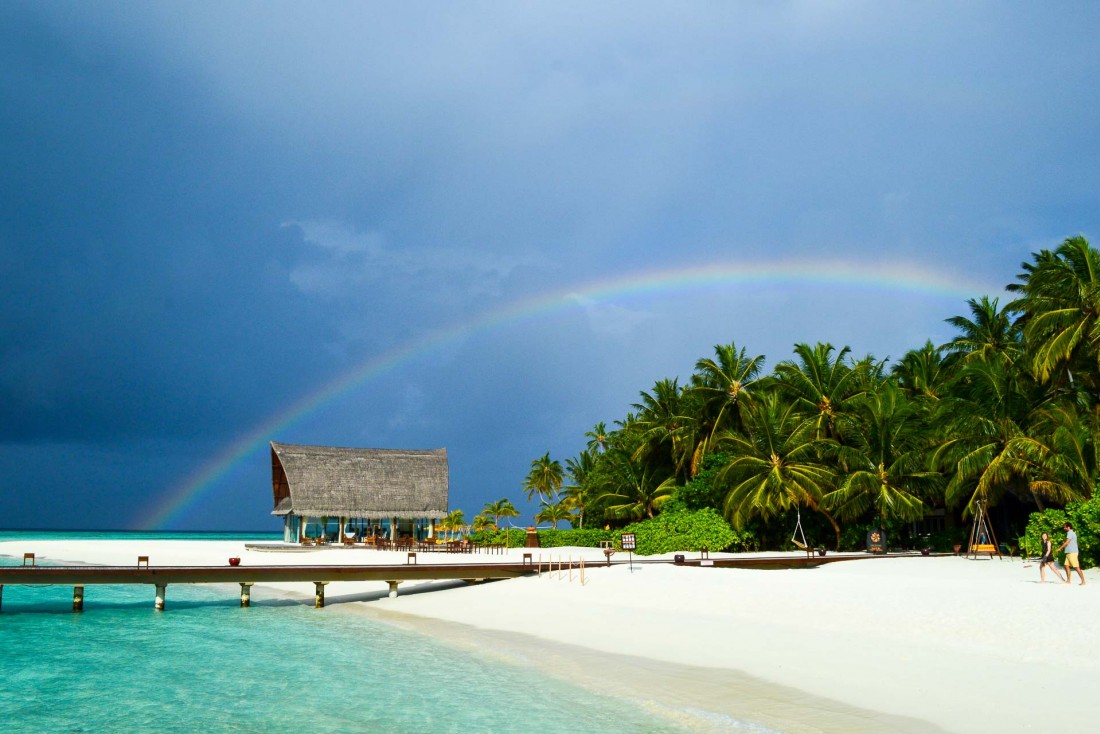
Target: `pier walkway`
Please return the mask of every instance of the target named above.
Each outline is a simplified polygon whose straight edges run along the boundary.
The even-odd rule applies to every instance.
[[[137,566],[112,566],[98,565],[34,566],[34,554],[26,554],[32,564],[20,566],[0,566],[0,609],[5,585],[72,585],[74,590],[73,610],[83,610],[84,586],[145,584],[156,587],[155,609],[164,610],[166,587],[171,584],[238,583],[241,590],[241,606],[249,606],[251,587],[258,583],[314,583],[316,607],[324,607],[325,586],[331,582],[378,581],[388,583],[390,597],[396,597],[399,584],[405,581],[458,580],[473,582],[533,575],[557,566],[559,572],[566,561],[564,556],[550,553],[546,559],[540,554],[524,553],[522,562],[506,561],[475,563],[417,563],[415,553],[410,553],[406,564],[306,565],[232,565],[150,566],[146,557],[141,557]],[[621,552],[615,560],[587,560],[588,568],[625,565],[671,564],[698,567],[757,569],[781,569],[812,568],[831,563],[888,557],[860,553],[841,553],[829,555],[733,556],[724,555],[711,559],[706,552],[690,558],[684,554],[672,559],[622,558]],[[916,553],[894,553],[890,557],[921,557]],[[568,565],[585,562],[569,557]]]
[[[423,580],[464,580],[472,582],[494,579],[502,579],[534,574],[539,570],[531,561],[519,563],[356,565],[189,566],[0,566],[0,605],[4,585],[72,585],[74,589],[74,610],[83,609],[83,588],[88,585],[147,584],[156,587],[155,607],[160,610],[164,609],[165,589],[169,584],[190,583],[239,583],[242,607],[250,604],[250,586],[260,583],[313,582],[316,589],[316,606],[324,607],[324,586],[334,581],[382,581],[388,583],[391,597],[396,597],[398,584],[404,581]]]

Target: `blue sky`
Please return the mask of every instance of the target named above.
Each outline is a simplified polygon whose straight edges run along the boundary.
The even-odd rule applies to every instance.
[[[453,505],[470,514],[503,495],[517,501],[530,461],[547,451],[560,460],[579,452],[593,423],[615,421],[660,377],[686,377],[715,344],[734,342],[777,363],[800,341],[827,341],[886,358],[951,335],[942,319],[965,311],[965,298],[998,294],[1033,250],[1098,230],[1100,8],[1084,2],[1035,7],[987,3],[419,3],[65,3],[0,3],[0,375],[0,527],[139,528],[181,493],[194,495],[166,524],[176,528],[272,528],[267,450],[249,451],[200,488],[196,476],[236,443],[268,424],[274,440],[347,446],[449,448]],[[611,280],[695,268],[765,267],[781,273],[810,262],[823,278],[680,284],[630,291],[600,289]],[[450,335],[289,422],[279,418],[328,384],[435,334]],[[910,288],[826,277],[828,267],[908,275]],[[493,317],[551,293],[557,304],[511,320]]]

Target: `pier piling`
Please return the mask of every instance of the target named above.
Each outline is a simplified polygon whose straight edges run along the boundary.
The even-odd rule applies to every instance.
[[[314,582],[316,591],[315,600],[315,608],[323,608],[325,605],[325,592],[324,587],[330,582]]]
[[[241,592],[240,602],[242,607],[250,607],[250,590],[253,585],[251,582],[240,582]]]
[[[398,586],[401,581],[392,580],[387,582],[389,587],[389,592],[388,594],[389,598],[396,598],[398,595]]]
[[[0,610],[2,610],[3,585],[1,583],[0,586]]]
[[[164,611],[165,607],[165,596],[167,584],[156,584],[155,607],[156,611]]]
[[[73,611],[79,612],[83,610],[84,600],[84,585],[75,585],[73,589]]]

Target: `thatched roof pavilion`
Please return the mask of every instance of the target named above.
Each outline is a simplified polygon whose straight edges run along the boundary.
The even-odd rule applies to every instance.
[[[294,445],[271,442],[274,515],[282,516],[289,527],[291,518],[339,518],[342,527],[347,520],[387,521],[391,528],[401,519],[415,527],[424,524],[415,522],[437,520],[446,516],[448,509],[449,474],[446,449],[421,450],[366,449]],[[299,523],[294,521],[295,541]]]

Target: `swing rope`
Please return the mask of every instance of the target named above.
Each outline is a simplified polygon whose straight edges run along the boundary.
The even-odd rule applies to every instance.
[[[806,550],[808,547],[801,523],[800,510],[796,504],[797,521],[795,530],[792,534],[791,541],[795,546],[802,550]],[[801,542],[796,538],[801,535]]]

